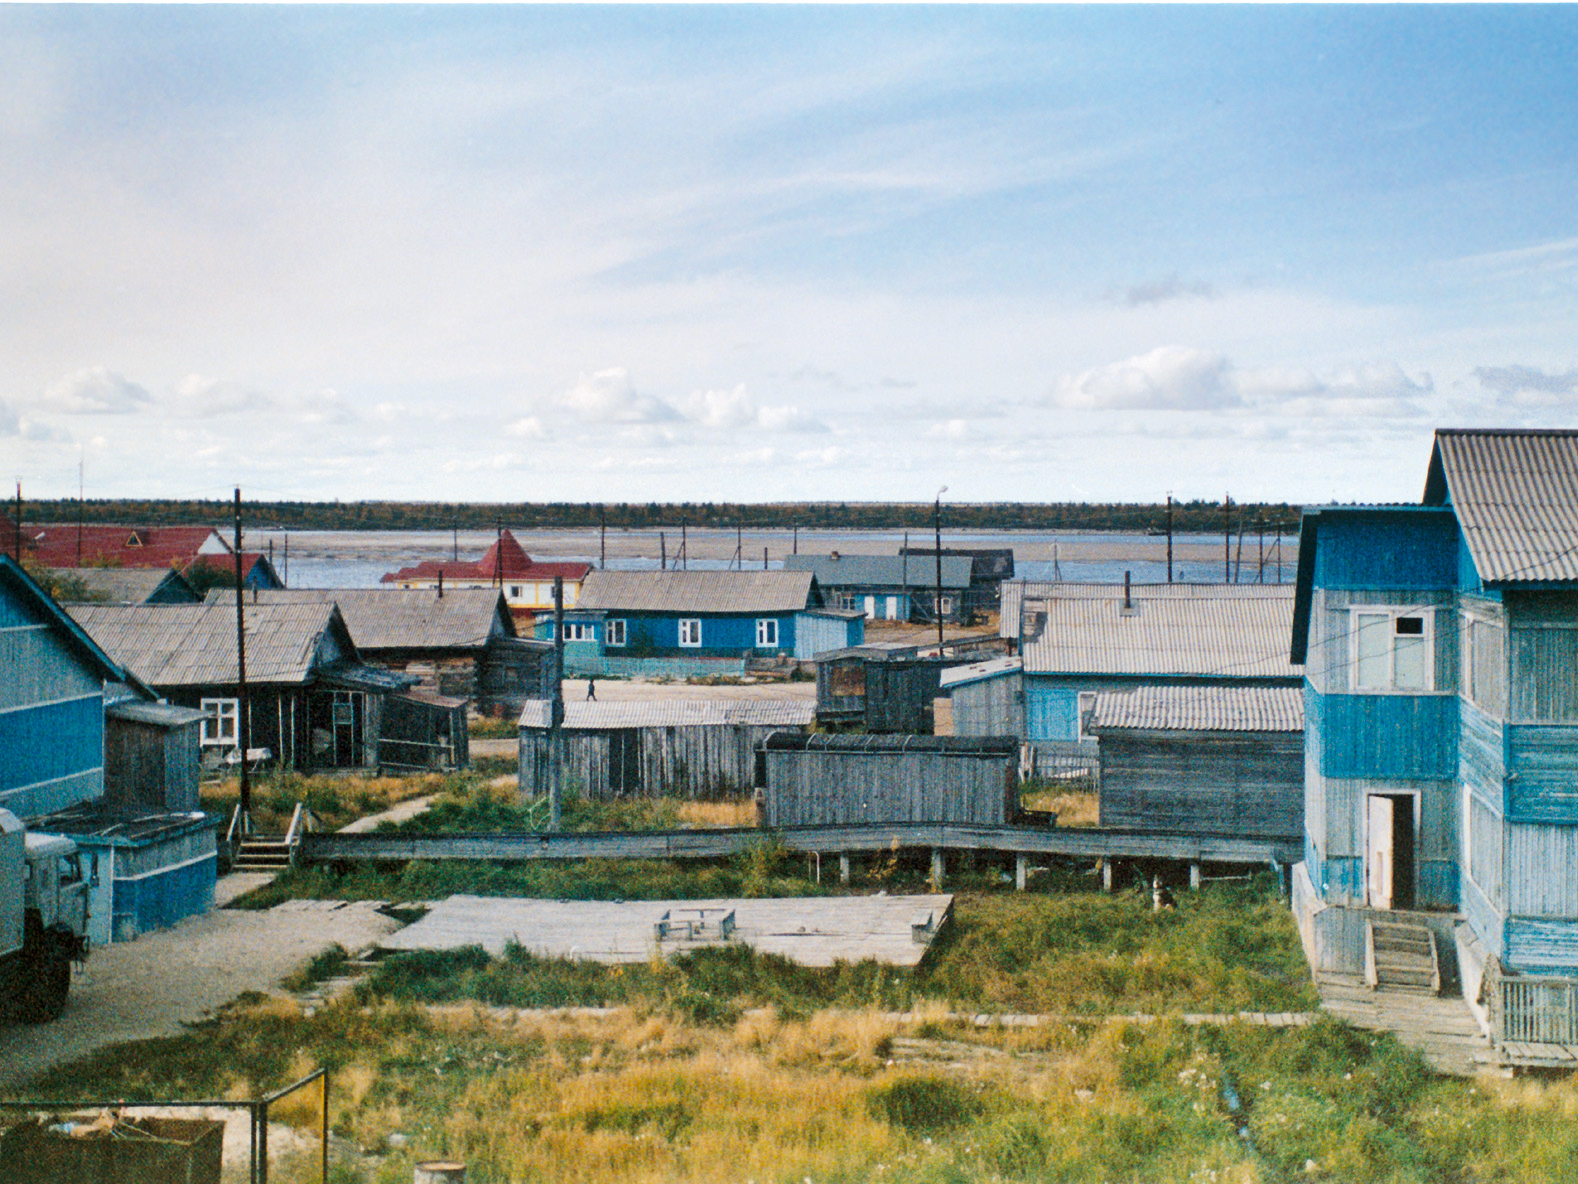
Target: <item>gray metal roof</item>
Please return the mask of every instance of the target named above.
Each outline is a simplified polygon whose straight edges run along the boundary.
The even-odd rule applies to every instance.
[[[200,598],[188,581],[176,571],[166,568],[98,568],[55,569],[55,574],[79,581],[92,601],[107,603],[138,604],[146,602],[163,589],[171,598],[194,602]]]
[[[601,702],[574,700],[565,702],[565,728],[575,730],[607,730],[658,727],[686,727],[719,725],[809,727],[814,721],[816,706],[813,698],[786,700],[698,700]],[[548,726],[550,703],[545,700],[528,700],[520,720],[521,728],[544,729]]]
[[[1061,585],[1054,596],[1024,601],[1024,637],[1021,650],[1026,673],[1048,673],[1295,678],[1303,672],[1289,660],[1294,591],[1293,585],[1131,585],[1126,609],[1123,585]]]
[[[1101,599],[1122,596],[1123,584],[1012,580],[1000,584],[999,637],[1018,639],[1022,605],[1025,601],[1055,597]],[[1279,590],[1292,585],[1233,583],[1167,583],[1131,584],[1131,593],[1148,598],[1203,599],[1276,597],[1287,594]]]
[[[374,589],[260,590],[255,599],[249,592],[247,604],[337,604],[357,648],[363,651],[398,649],[484,649],[495,630],[506,636],[515,636],[513,621],[497,588],[446,588],[442,596],[429,589],[378,588]],[[209,603],[234,604],[234,589],[210,591]]]
[[[1437,432],[1424,498],[1425,505],[1451,504],[1481,579],[1488,583],[1578,581],[1578,433],[1563,431],[1442,430]]]
[[[1098,693],[1087,727],[1096,732],[1119,730],[1158,730],[1242,732],[1301,732],[1304,727],[1304,706],[1302,689],[1294,687],[1166,687],[1146,686],[1127,692]]]
[[[812,572],[823,588],[935,588],[937,579],[937,565],[934,557],[853,554],[819,555],[790,555],[784,561],[785,570]],[[944,556],[942,563],[942,587],[949,589],[966,589],[971,585],[973,561],[970,557]]]
[[[202,711],[161,703],[156,703],[139,700],[128,700],[111,705],[104,710],[107,717],[163,728],[183,727],[200,721],[206,717]]]
[[[813,573],[776,570],[758,571],[680,571],[594,571],[585,578],[576,606],[578,611],[677,613],[772,613],[795,612],[810,608]]]
[[[71,615],[100,646],[144,681],[156,687],[229,685],[237,682],[235,605],[215,603],[196,605],[72,605]],[[261,603],[245,605],[248,682],[276,684],[303,684],[311,680],[319,664],[357,656],[338,611],[332,603],[273,604]]]

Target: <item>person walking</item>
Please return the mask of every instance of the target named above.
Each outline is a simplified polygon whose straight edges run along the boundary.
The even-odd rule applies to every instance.
[[[587,682],[587,690],[586,699],[592,701],[596,701],[595,686],[595,682],[593,678],[589,676]]]

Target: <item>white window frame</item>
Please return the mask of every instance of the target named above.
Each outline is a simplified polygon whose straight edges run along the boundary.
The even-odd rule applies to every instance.
[[[771,618],[760,618],[755,621],[756,648],[779,648],[779,623],[777,619]]]
[[[627,621],[623,619],[611,619],[606,622],[606,645],[612,647],[623,647],[627,645]]]
[[[702,623],[700,618],[681,618],[678,623],[678,643],[681,648],[699,648],[702,644]]]
[[[584,622],[565,622],[565,642],[595,642],[595,629],[593,624]]]
[[[1096,691],[1079,691],[1077,695],[1076,708],[1077,714],[1076,729],[1077,737],[1081,740],[1092,738],[1087,730],[1087,724],[1093,713],[1097,695]]]
[[[1350,634],[1349,657],[1349,686],[1354,692],[1414,694],[1432,693],[1436,688],[1434,646],[1435,607],[1431,606],[1409,605],[1354,605],[1349,608]],[[1388,644],[1385,650],[1385,680],[1371,684],[1361,683],[1360,667],[1361,629],[1373,629],[1379,627],[1386,628]],[[1396,655],[1398,637],[1420,637],[1422,647],[1422,685],[1415,687],[1398,687],[1397,682]],[[1419,619],[1422,623],[1420,634],[1399,634],[1397,622],[1401,619]],[[1386,617],[1384,626],[1360,623],[1367,617]]]
[[[205,698],[200,701],[200,709],[205,716],[200,725],[200,747],[238,748],[240,742],[239,725],[240,698]]]

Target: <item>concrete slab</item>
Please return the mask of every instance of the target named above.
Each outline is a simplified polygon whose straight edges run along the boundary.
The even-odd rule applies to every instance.
[[[383,939],[382,946],[390,950],[447,949],[479,944],[498,957],[512,941],[538,955],[610,963],[637,962],[707,945],[746,943],[761,953],[779,954],[805,966],[822,966],[871,959],[894,966],[915,966],[952,912],[951,894],[900,896],[617,902],[584,902],[456,896],[437,903],[427,917]],[[667,912],[672,921],[695,913],[706,909],[704,932],[694,939],[657,936],[657,926]],[[725,938],[714,921],[732,912],[733,929]]]

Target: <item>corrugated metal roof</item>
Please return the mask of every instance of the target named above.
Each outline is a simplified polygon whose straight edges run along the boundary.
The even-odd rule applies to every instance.
[[[168,585],[175,595],[194,602],[199,598],[188,581],[173,569],[145,568],[55,568],[57,575],[78,581],[95,602],[131,604],[145,603],[155,594]]]
[[[1437,435],[1424,497],[1425,504],[1451,504],[1481,579],[1488,583],[1578,581],[1578,433],[1563,431],[1440,430]]]
[[[680,613],[770,613],[797,612],[813,606],[810,601],[813,576],[810,572],[768,571],[594,571],[586,577],[576,606],[578,611]]]
[[[236,623],[234,604],[207,603],[200,605],[74,605],[69,612],[101,647],[146,682],[157,687],[228,685],[237,682]],[[308,682],[323,655],[319,652],[327,635],[335,634],[342,652],[334,657],[355,657],[355,649],[335,606],[326,603],[288,604],[247,603],[245,613],[248,681],[257,683],[300,684]]]
[[[1031,673],[1053,673],[1296,678],[1303,672],[1289,660],[1294,588],[1289,585],[1132,585],[1127,610],[1121,585],[1063,585],[1053,597],[1025,601],[1024,669]]]
[[[839,555],[801,555],[788,556],[784,561],[784,570],[811,572],[824,587],[906,587],[922,589],[936,587],[937,567],[935,556]],[[973,561],[970,557],[944,556],[942,563],[942,587],[949,589],[966,589],[971,585]]]
[[[702,700],[601,702],[574,700],[565,702],[565,728],[576,730],[606,730],[663,727],[725,726],[760,726],[809,727],[814,720],[816,705],[812,698],[789,700]],[[528,700],[520,720],[522,728],[544,729],[548,726],[550,703],[545,700]]]
[[[1130,692],[1097,694],[1088,727],[1093,731],[1122,730],[1161,730],[1243,732],[1301,732],[1304,727],[1304,707],[1302,689],[1294,687],[1204,687],[1140,687]]]
[[[509,636],[514,636],[513,620],[497,588],[465,589],[448,587],[441,598],[433,590],[381,588],[377,589],[265,590],[247,597],[247,604],[337,604],[355,643],[363,651],[387,649],[479,649],[485,647],[495,623]],[[208,595],[209,603],[234,603],[234,589],[214,589]]]
[[[1012,580],[1001,584],[999,635],[1017,640],[1021,609],[1025,601],[1055,597],[1094,599],[1109,599],[1115,595],[1122,598],[1123,584]],[[1149,599],[1169,598],[1174,599],[1273,598],[1291,594],[1285,590],[1292,585],[1236,583],[1131,583],[1131,594]]]

